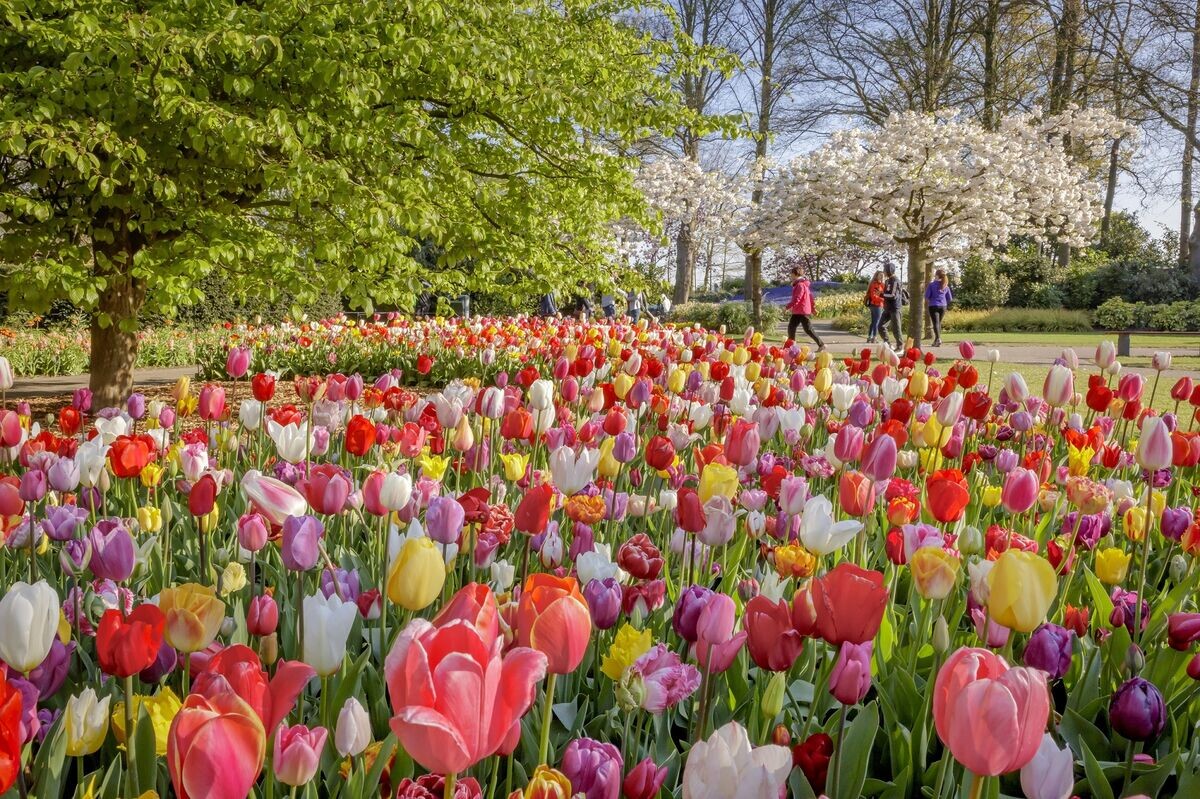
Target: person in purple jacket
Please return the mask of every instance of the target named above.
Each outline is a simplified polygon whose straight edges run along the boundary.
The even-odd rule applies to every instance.
[[[791,300],[788,305],[791,315],[788,326],[788,341],[794,341],[798,326],[803,327],[804,331],[817,345],[819,350],[823,350],[825,346],[822,340],[814,331],[811,325],[810,318],[814,311],[814,304],[808,278],[804,275],[801,268],[793,268],[791,275],[793,280]]]
[[[944,269],[937,269],[934,278],[928,285],[924,294],[934,335],[932,346],[937,347],[941,345],[942,320],[953,297],[948,277]]]

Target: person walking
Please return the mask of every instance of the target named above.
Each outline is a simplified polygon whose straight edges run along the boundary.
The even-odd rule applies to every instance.
[[[880,321],[883,315],[884,303],[883,293],[884,289],[884,272],[876,271],[868,287],[864,300],[870,314],[870,323],[867,338],[867,343],[874,343],[880,328]]]
[[[600,298],[601,311],[606,319],[613,319],[616,315],[616,303],[615,296],[610,292],[603,292]]]
[[[889,327],[895,341],[895,347],[898,351],[903,348],[903,341],[901,337],[900,326],[901,310],[903,303],[902,288],[893,263],[887,262],[884,267],[883,310],[879,325],[883,340],[887,343]]]
[[[636,289],[631,289],[626,292],[627,310],[627,314],[635,325],[638,323],[643,309],[643,297],[641,291]]]
[[[793,268],[792,273],[792,295],[788,307],[791,312],[788,327],[788,340],[794,343],[797,327],[802,327],[807,335],[817,344],[818,350],[824,350],[825,346],[822,340],[814,331],[811,325],[810,318],[814,311],[814,303],[808,279],[799,268]]]
[[[936,347],[941,345],[941,336],[943,320],[946,312],[953,297],[947,273],[944,269],[937,269],[934,278],[927,286],[924,294],[933,331],[934,340],[931,346]]]
[[[539,305],[539,315],[546,318],[557,316],[559,312],[553,292],[546,292],[541,298]]]

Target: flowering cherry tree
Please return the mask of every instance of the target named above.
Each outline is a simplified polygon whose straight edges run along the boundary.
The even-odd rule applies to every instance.
[[[1101,214],[1100,192],[1088,171],[1088,160],[1099,153],[1114,136],[1126,134],[1126,124],[1103,110],[1071,110],[1055,116],[1015,115],[1004,118],[994,132],[954,112],[893,114],[881,128],[839,130],[825,145],[791,163],[772,183],[750,237],[764,244],[788,243],[817,250],[833,241],[906,249],[909,269],[910,312],[907,329],[917,347],[922,342],[923,287],[934,260],[993,250],[1017,235],[1085,245]]]

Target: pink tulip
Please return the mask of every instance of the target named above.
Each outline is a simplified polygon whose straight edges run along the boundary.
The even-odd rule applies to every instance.
[[[241,484],[242,492],[251,505],[275,527],[281,526],[288,517],[303,515],[308,509],[307,502],[298,490],[280,480],[266,476],[256,470],[248,470],[242,479]]]
[[[1003,658],[987,650],[978,648],[961,648],[952,654],[938,672],[933,694],[933,710],[937,732],[955,758],[973,773],[982,776],[995,776],[1020,769],[1032,760],[1037,753],[1049,715],[1049,693],[1045,673],[1040,670],[1022,667],[1011,668]]]
[[[870,663],[873,651],[873,641],[860,644],[855,644],[848,642],[842,644],[834,667],[829,679],[829,691],[843,705],[855,705],[863,700],[871,686],[871,668]]]
[[[850,463],[856,461],[863,451],[864,436],[862,429],[848,424],[838,432],[834,441],[834,456],[843,463]]]
[[[711,596],[699,615],[696,628],[698,637],[694,646],[696,658],[701,667],[711,673],[720,673],[729,668],[748,636],[746,630],[733,634],[736,607],[731,597],[717,592]]]
[[[1074,395],[1074,375],[1070,368],[1060,364],[1056,364],[1050,367],[1043,386],[1043,398],[1052,407],[1061,407],[1070,403]]]
[[[972,341],[964,340],[959,342],[959,349],[960,357],[965,360],[972,360],[975,356],[975,346]]]
[[[203,386],[200,392],[197,409],[201,419],[207,421],[219,420],[225,413],[225,393],[224,388],[212,384]]]
[[[6,448],[15,446],[21,442],[23,432],[19,415],[14,411],[0,408],[0,447]]]
[[[1066,799],[1072,794],[1074,782],[1074,763],[1072,751],[1066,747],[1060,748],[1049,733],[1044,733],[1034,758],[1021,769],[1020,778],[1022,789],[1028,799]]]
[[[897,458],[897,449],[895,440],[892,436],[880,434],[867,446],[862,457],[861,471],[876,482],[880,482],[890,479],[895,473]]]
[[[1039,497],[1040,483],[1036,474],[1031,470],[1021,467],[1016,467],[1009,471],[1005,479],[1001,494],[1001,505],[1010,513],[1016,514],[1023,513],[1033,507]]]
[[[323,463],[312,468],[308,478],[302,486],[308,503],[316,512],[331,515],[339,514],[345,509],[348,498],[354,487],[350,480],[339,467],[331,463]]]
[[[509,733],[534,702],[537,683],[546,675],[546,655],[525,647],[515,647],[501,658],[503,640],[495,625],[474,623],[460,616],[479,603],[475,618],[495,618],[498,613],[492,591],[484,588],[459,603],[461,609],[437,626],[424,619],[415,619],[404,628],[385,661],[385,673],[394,714],[390,725],[407,753],[426,770],[442,774],[461,772],[499,751]]]
[[[1161,417],[1148,417],[1143,421],[1136,451],[1136,460],[1142,468],[1152,472],[1171,466],[1173,458],[1173,448],[1170,431],[1167,425]]]
[[[167,741],[167,765],[175,792],[180,799],[203,797],[207,799],[243,799],[248,796],[262,768],[266,751],[266,734],[261,721],[253,708],[231,691],[210,697],[197,693],[189,694],[171,724]]]
[[[326,741],[328,733],[325,727],[315,727],[310,729],[304,725],[287,726],[282,724],[275,733],[273,751],[273,765],[276,777],[281,782],[290,786],[300,786],[306,784],[315,776]]]
[[[226,367],[227,374],[232,378],[236,380],[244,377],[249,368],[251,353],[250,349],[246,347],[232,347],[227,354]]]

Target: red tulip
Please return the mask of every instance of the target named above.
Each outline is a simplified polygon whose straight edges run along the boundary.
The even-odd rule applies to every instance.
[[[787,602],[782,599],[776,602],[761,594],[751,599],[746,606],[743,617],[743,626],[748,631],[747,646],[751,658],[759,668],[772,671],[787,671],[800,655],[803,645],[803,636],[792,626],[791,609]]]
[[[744,419],[738,419],[729,429],[725,441],[725,454],[731,463],[741,466],[747,466],[756,461],[760,445],[760,436],[757,423]]]
[[[416,366],[416,371],[423,376],[429,374],[434,364],[434,359],[426,355],[421,355],[417,357]]]
[[[59,412],[58,417],[59,425],[63,434],[67,436],[73,436],[79,432],[82,424],[82,417],[79,411],[72,406],[64,406]]]
[[[990,396],[984,391],[973,391],[967,393],[964,397],[962,413],[967,418],[977,421],[983,421],[987,416],[990,410],[992,403]]]
[[[0,476],[0,518],[20,516],[24,513],[25,504],[20,495],[20,479],[12,475]]]
[[[658,577],[664,565],[664,560],[660,551],[645,533],[638,533],[622,544],[617,553],[617,564],[637,580],[652,580]]]
[[[110,447],[108,454],[109,461],[114,475],[120,478],[129,478],[138,476],[147,464],[153,460],[156,449],[155,440],[146,434],[136,436],[120,436],[115,439]]]
[[[514,526],[518,531],[531,535],[536,535],[545,531],[554,502],[554,489],[549,483],[543,483],[528,490],[522,498],[514,513]]]
[[[533,438],[533,419],[529,411],[521,406],[505,414],[501,423],[500,431],[503,438],[510,440],[527,440]]]
[[[22,742],[21,738],[22,702],[22,693],[4,677],[0,676],[0,793],[6,793],[16,782],[21,766],[21,758]]]
[[[698,533],[706,527],[706,520],[703,508],[700,502],[697,492],[691,488],[683,488],[678,491],[675,511],[676,523],[679,527],[687,532]]]
[[[103,672],[112,676],[124,678],[141,672],[155,662],[162,644],[165,622],[164,614],[154,605],[143,603],[125,617],[119,609],[108,609],[102,616],[97,630],[96,641],[97,658]]]
[[[250,793],[262,768],[266,751],[266,733],[259,718],[245,701],[232,691],[225,691],[213,697],[195,693],[189,694],[171,724],[167,742],[167,765],[175,791],[180,799],[203,797],[210,799],[242,799]]]
[[[348,422],[345,434],[345,448],[348,453],[360,457],[364,457],[374,444],[376,437],[375,425],[366,417],[356,414]]]
[[[548,672],[555,674],[566,674],[575,670],[580,664],[587,649],[592,628],[590,612],[576,580],[571,577],[559,578],[547,573],[535,573],[526,580],[520,598],[517,611],[517,638],[519,646],[529,647],[546,655]]]
[[[815,610],[817,635],[836,647],[847,641],[858,644],[873,640],[878,632],[888,600],[888,591],[884,584],[884,575],[877,571],[867,570],[843,561],[823,576],[811,582],[812,603]]]
[[[676,451],[670,439],[661,435],[654,435],[647,444],[645,458],[647,465],[656,470],[663,471],[669,468],[674,462],[676,455]]]
[[[874,510],[876,499],[876,490],[874,481],[859,471],[847,471],[842,474],[839,483],[839,500],[843,510],[849,515],[859,517],[866,516]]]
[[[819,793],[823,793],[826,786],[829,766],[834,752],[833,739],[826,733],[817,733],[812,735],[802,743],[795,745],[792,749],[792,755],[793,765],[801,769],[813,790]]]
[[[299,695],[316,673],[312,667],[302,662],[281,660],[276,663],[274,676],[269,678],[257,654],[246,645],[236,644],[225,648],[211,658],[195,679],[191,691],[216,700],[220,694],[232,691],[246,702],[255,712],[265,729],[273,731],[293,708]]]
[[[961,518],[970,500],[967,483],[961,471],[954,469],[945,469],[934,472],[929,478],[926,484],[927,506],[932,516],[938,521],[943,523],[954,522]]]
[[[264,373],[258,373],[251,380],[251,386],[253,394],[256,400],[263,403],[268,402],[273,398],[276,388],[276,376]]]
[[[192,487],[188,495],[188,505],[190,514],[197,517],[207,516],[214,509],[217,490],[217,483],[211,474],[204,474]]]

